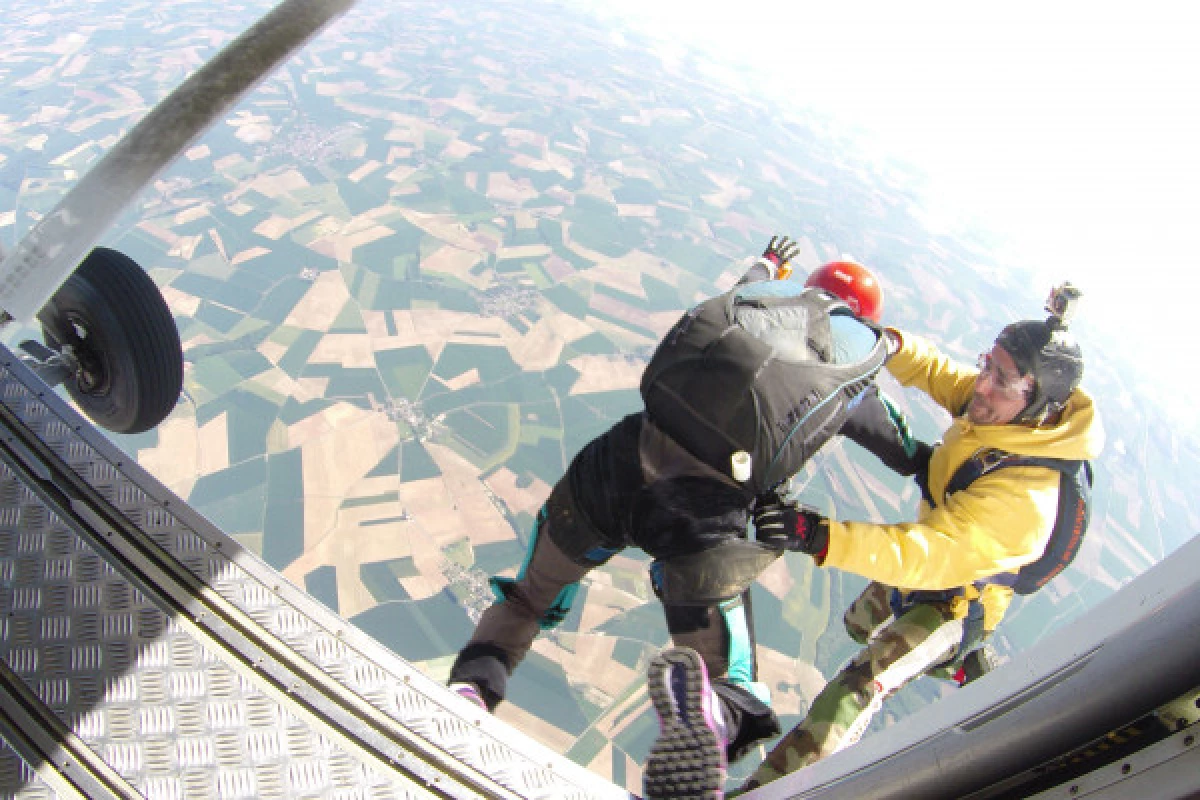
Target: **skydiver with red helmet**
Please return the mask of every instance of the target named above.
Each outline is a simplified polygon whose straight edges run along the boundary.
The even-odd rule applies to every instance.
[[[491,711],[505,696],[508,678],[527,654],[539,630],[555,628],[569,615],[583,576],[628,546],[640,548],[654,559],[650,577],[663,606],[677,661],[656,660],[650,675],[650,690],[663,723],[662,749],[652,752],[646,768],[646,797],[671,797],[679,781],[699,780],[713,798],[724,783],[724,764],[780,730],[765,686],[757,681],[747,587],[781,552],[746,539],[757,495],[792,476],[823,443],[841,430],[898,470],[911,475],[924,461],[900,415],[880,401],[872,380],[887,354],[880,327],[857,316],[841,296],[779,280],[799,247],[786,237],[775,237],[735,287],[686,313],[660,344],[642,378],[643,411],[629,415],[583,447],[552,490],[534,525],[528,553],[515,578],[493,578],[496,601],[484,614],[452,666],[449,682],[459,694]],[[681,720],[684,727],[699,723],[715,756],[704,765],[673,757]],[[759,438],[769,438],[792,424],[774,459],[749,453]],[[670,678],[677,668],[702,672],[712,678],[683,686]],[[675,391],[677,379],[695,381],[695,390]],[[726,426],[723,419],[737,411],[741,426]],[[842,288],[862,308],[867,299]]]

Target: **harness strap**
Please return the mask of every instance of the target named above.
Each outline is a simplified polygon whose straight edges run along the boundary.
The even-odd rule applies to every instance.
[[[1059,504],[1049,540],[1039,558],[1015,572],[998,573],[976,583],[1006,586],[1021,594],[1030,594],[1043,586],[1062,571],[1074,558],[1079,548],[1090,517],[1090,490],[1094,479],[1090,462],[1021,455],[990,449],[978,452],[961,464],[946,484],[945,497],[964,489],[980,477],[1002,467],[1013,466],[1041,466],[1060,473]],[[928,470],[922,470],[915,476],[923,497],[931,508],[938,506],[929,487]]]

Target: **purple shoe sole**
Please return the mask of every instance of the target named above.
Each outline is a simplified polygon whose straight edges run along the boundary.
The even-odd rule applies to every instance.
[[[485,712],[489,711],[486,704],[478,690],[475,686],[465,683],[454,683],[449,685],[453,691],[461,697],[467,700]]]
[[[718,732],[708,704],[710,695],[706,669],[697,652],[687,648],[672,648],[656,656],[649,667],[648,690],[660,721],[660,733],[649,754],[644,773],[644,792],[647,800],[722,800],[726,774],[725,746]]]

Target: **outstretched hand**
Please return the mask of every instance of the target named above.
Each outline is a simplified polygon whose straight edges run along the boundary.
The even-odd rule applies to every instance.
[[[772,237],[762,257],[776,265],[776,279],[783,279],[791,275],[791,269],[788,263],[799,253],[800,245],[786,236],[777,235]]]

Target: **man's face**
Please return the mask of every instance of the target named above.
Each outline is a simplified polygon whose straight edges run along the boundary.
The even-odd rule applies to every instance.
[[[994,346],[990,353],[981,355],[979,363],[980,373],[976,380],[973,395],[967,410],[968,419],[976,425],[999,425],[1011,423],[1026,407],[1033,388],[1033,380],[1031,375],[1022,376],[1011,356],[1001,346]]]

